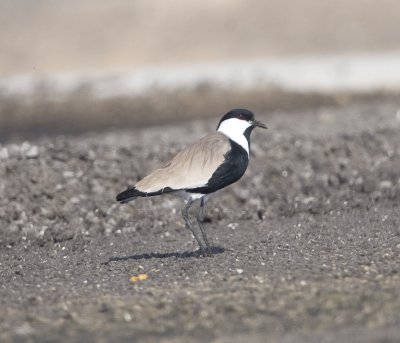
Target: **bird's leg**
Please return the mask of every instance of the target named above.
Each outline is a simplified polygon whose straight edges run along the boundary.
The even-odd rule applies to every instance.
[[[206,251],[209,256],[213,255],[212,254],[211,248],[207,238],[206,233],[203,226],[204,213],[205,201],[203,196],[201,199],[199,210],[197,216],[197,221],[200,228],[201,233],[203,238],[206,245]]]
[[[205,205],[204,196],[200,201],[200,205],[197,217],[197,221],[203,223],[204,223],[204,209]]]
[[[186,226],[192,233],[196,240],[199,245],[201,251],[204,251],[204,247],[197,233],[194,229],[189,217],[189,209],[194,200],[190,199],[189,199],[185,207],[182,211],[182,216],[185,221]]]

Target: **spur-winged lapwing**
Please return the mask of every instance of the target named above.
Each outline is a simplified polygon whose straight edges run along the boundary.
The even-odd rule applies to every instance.
[[[136,183],[134,187],[128,189],[117,195],[116,200],[122,203],[126,203],[139,197],[147,197],[176,192],[186,198],[186,205],[182,212],[187,228],[192,232],[200,247],[201,253],[211,254],[211,249],[203,225],[204,207],[209,195],[239,180],[245,172],[249,162],[250,134],[255,127],[267,128],[264,124],[256,120],[252,112],[245,109],[234,109],[223,116],[217,127],[217,131],[206,136],[183,149],[165,165],[151,173]],[[189,209],[193,201],[200,199],[200,205],[197,217],[197,221],[204,241],[204,246],[189,217]]]

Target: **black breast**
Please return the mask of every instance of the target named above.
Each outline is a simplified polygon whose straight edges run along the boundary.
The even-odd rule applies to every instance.
[[[234,141],[229,140],[231,145],[231,150],[225,155],[225,159],[223,163],[217,169],[209,180],[206,186],[201,187],[193,189],[188,189],[187,192],[195,193],[199,193],[206,194],[214,192],[227,186],[235,182],[241,178],[245,172],[247,168],[249,160],[248,155],[245,149]]]

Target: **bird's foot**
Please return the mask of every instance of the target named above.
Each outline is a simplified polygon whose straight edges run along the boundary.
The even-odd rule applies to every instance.
[[[212,251],[210,247],[206,247],[208,248],[202,249],[201,248],[200,253],[202,257],[213,257],[213,255]]]

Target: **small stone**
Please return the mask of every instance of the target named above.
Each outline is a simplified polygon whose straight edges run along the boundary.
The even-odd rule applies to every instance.
[[[129,314],[131,313],[125,312],[123,316],[125,321],[128,322],[130,322],[132,320],[132,316]]]
[[[384,180],[379,183],[379,188],[382,189],[391,189],[393,186],[392,182],[388,180]]]
[[[16,328],[15,333],[18,335],[22,336],[26,336],[31,335],[34,331],[30,324],[26,322]]]
[[[27,152],[26,150],[25,156],[28,158],[33,159],[38,157],[39,155],[39,150],[37,146],[32,146]]]
[[[231,223],[227,225],[227,227],[233,230],[235,230],[238,226],[240,224],[236,223]]]
[[[63,189],[65,187],[63,185],[59,184],[57,184],[55,188],[56,191],[59,191]]]
[[[9,153],[7,148],[5,147],[4,147],[0,149],[0,159],[8,159],[9,157]]]
[[[19,146],[15,144],[12,144],[7,147],[9,157],[14,158],[19,158],[21,155],[21,151],[20,146]]]
[[[55,211],[51,208],[42,207],[40,210],[41,214],[45,217],[51,220],[54,219],[55,219],[56,215]]]
[[[37,158],[39,155],[39,151],[38,147],[27,142],[25,142],[21,145],[20,150],[21,152],[25,157],[35,159],[33,158]]]
[[[62,174],[64,178],[70,178],[74,177],[74,172],[70,171],[64,171]]]
[[[76,204],[80,203],[80,199],[77,197],[72,197],[71,196],[70,201],[72,204]]]

